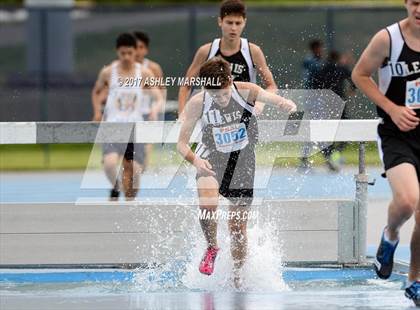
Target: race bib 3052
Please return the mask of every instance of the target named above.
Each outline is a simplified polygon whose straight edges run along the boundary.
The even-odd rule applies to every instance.
[[[212,127],[214,141],[217,151],[225,153],[229,153],[243,149],[249,142],[246,127],[244,123],[238,123],[240,124],[235,124],[223,127]]]

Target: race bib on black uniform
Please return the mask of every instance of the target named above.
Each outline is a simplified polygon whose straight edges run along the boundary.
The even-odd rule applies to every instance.
[[[405,103],[407,107],[416,108],[420,108],[420,79],[419,79],[412,81],[408,81],[406,85],[406,101]]]
[[[217,151],[224,153],[228,153],[240,150],[247,146],[249,142],[248,135],[245,124],[240,122],[239,124],[235,124],[223,127],[213,127],[212,130],[214,140]]]

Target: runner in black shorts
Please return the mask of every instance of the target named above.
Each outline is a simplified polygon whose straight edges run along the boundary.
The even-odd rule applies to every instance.
[[[254,149],[258,139],[258,129],[255,114],[254,104],[256,100],[260,102],[275,105],[291,112],[296,111],[296,105],[291,101],[264,90],[255,84],[247,82],[233,82],[229,63],[219,57],[214,57],[203,64],[200,69],[200,79],[220,81],[220,85],[213,85],[206,87],[204,91],[192,97],[187,103],[183,122],[178,142],[178,150],[184,158],[195,166],[197,170],[197,184],[201,211],[213,215],[217,209],[219,193],[231,202],[230,211],[239,215],[229,220],[229,226],[232,241],[231,252],[234,262],[235,286],[240,286],[240,279],[239,272],[244,262],[247,249],[247,240],[246,231],[247,219],[244,215],[253,200],[253,193],[255,169],[255,156]],[[217,245],[217,220],[213,218],[200,218],[200,222],[208,247],[199,267],[200,272],[209,275],[213,272],[215,259],[219,249]],[[194,154],[188,144],[194,128],[200,119],[202,127],[202,139]]]
[[[104,156],[111,153],[115,153],[120,155],[126,160],[130,161],[135,160],[139,165],[144,165],[145,157],[145,145],[138,143],[127,143],[129,144],[123,143],[107,143],[102,146]]]
[[[390,277],[393,267],[393,257],[399,241],[399,231],[402,225],[414,214],[415,218],[415,225],[411,241],[411,254],[410,269],[405,294],[420,308],[420,124],[420,0],[405,0],[408,17],[378,32],[373,38],[361,57],[353,72],[353,81],[376,105],[381,122],[378,127],[378,146],[385,170],[385,174],[391,186],[393,197],[388,210],[388,223],[383,231],[381,240],[374,264],[375,271],[380,278],[386,279]],[[374,82],[372,78],[374,72],[378,70],[379,86]]]

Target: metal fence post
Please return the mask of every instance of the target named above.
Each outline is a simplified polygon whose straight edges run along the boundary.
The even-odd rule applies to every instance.
[[[355,206],[354,228],[355,248],[355,255],[359,264],[362,264],[366,262],[366,250],[367,218],[367,206],[368,202],[367,198],[368,190],[368,175],[366,172],[366,142],[359,142],[359,173],[355,177],[356,183]]]

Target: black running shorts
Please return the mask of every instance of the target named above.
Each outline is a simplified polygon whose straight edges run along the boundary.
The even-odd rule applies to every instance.
[[[112,153],[116,153],[120,155],[123,155],[126,160],[133,160],[142,165],[144,164],[145,158],[145,149],[144,144],[136,143],[107,143],[102,145],[103,155],[106,155]]]
[[[385,171],[381,176],[386,177],[386,171],[394,167],[403,163],[410,163],[415,167],[418,179],[420,184],[420,127],[408,132],[402,132],[394,125],[378,124],[378,147],[384,167]]]
[[[206,159],[211,163],[212,169],[216,174],[215,178],[219,184],[219,193],[230,201],[235,205],[251,205],[253,198],[255,170],[255,151],[249,147],[242,150],[226,154],[215,151],[210,153]],[[197,174],[197,179],[202,176]]]

